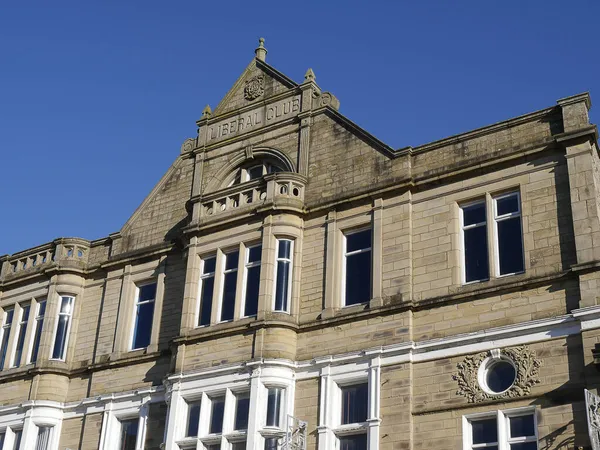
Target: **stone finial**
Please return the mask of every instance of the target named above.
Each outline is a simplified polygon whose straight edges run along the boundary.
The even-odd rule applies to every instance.
[[[199,120],[206,120],[210,118],[212,114],[212,109],[211,111],[210,105],[207,104],[205,108],[204,108],[202,112],[201,119]]]
[[[265,39],[261,37],[260,39],[259,37],[259,45],[255,50],[256,59],[260,60],[264,62],[266,59],[267,50],[264,46]]]
[[[306,82],[310,81],[314,82],[316,81],[316,77],[312,69],[313,68],[309,68],[305,74],[304,78]]]

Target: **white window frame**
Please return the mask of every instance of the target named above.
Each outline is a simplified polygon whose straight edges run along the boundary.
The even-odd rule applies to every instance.
[[[372,297],[373,273],[373,227],[369,225],[345,231],[342,232],[342,248],[343,262],[341,270],[342,275],[341,280],[340,292],[341,296],[341,304],[343,308],[367,304],[370,300],[370,299],[365,302],[349,305],[347,305],[346,298],[346,286],[347,264],[347,257],[362,253],[371,252],[370,267],[370,297]],[[354,234],[361,232],[371,230],[371,242],[368,248],[361,249],[350,252],[347,252],[347,237]]]
[[[520,192],[517,190],[493,196],[492,199],[492,203],[494,223],[494,264],[495,276],[499,278],[524,273],[525,269],[524,252],[524,246],[523,227]],[[517,218],[519,218],[521,237],[521,256],[523,264],[523,270],[518,272],[500,274],[499,247],[500,247],[499,238],[498,223],[508,219]],[[518,210],[515,212],[506,214],[499,216],[497,210],[497,201],[508,197],[516,197],[517,199]]]
[[[292,297],[293,273],[294,260],[295,240],[288,237],[282,236],[276,238],[274,271],[273,278],[273,292],[271,308],[272,311],[286,313],[290,314],[291,309]],[[277,287],[277,278],[278,264],[280,261],[289,263],[288,268],[289,273],[288,273],[287,300],[287,308],[284,310],[275,310]],[[281,241],[288,241],[291,243],[290,248],[290,258],[279,258],[279,247]]]
[[[137,397],[128,397],[115,401],[110,401],[106,403],[103,417],[99,450],[112,450],[119,449],[119,443],[121,431],[121,421],[134,419],[138,418],[138,432],[135,446],[136,450],[143,450],[145,446],[147,430],[147,425],[149,410],[149,406],[151,402],[163,401],[161,397],[153,398],[149,395],[141,395]]]
[[[133,306],[131,326],[129,340],[129,350],[132,351],[145,349],[152,344],[152,331],[154,327],[154,322],[156,315],[156,308],[158,292],[158,280],[147,280],[136,284],[135,285],[135,301]],[[150,303],[154,303],[153,309],[152,322],[150,325],[150,340],[147,347],[134,347],[134,340],[137,328],[137,313],[139,305],[149,304]],[[140,292],[140,288],[152,284],[156,284],[155,297],[149,300],[139,301]]]
[[[2,345],[7,328],[10,334],[8,339],[6,343],[6,352],[4,358],[3,364],[0,368],[0,371],[4,370],[4,367],[10,367],[10,359],[12,359],[11,343],[14,339],[14,334],[12,331],[13,326],[15,322],[16,309],[16,305],[10,305],[3,309],[2,325],[0,329],[0,356],[2,351]],[[11,320],[10,325],[7,325],[7,319],[9,310],[13,312],[13,315]]]
[[[67,356],[68,352],[68,347],[70,339],[70,333],[72,325],[73,319],[73,314],[76,300],[75,296],[69,295],[58,295],[59,301],[57,313],[56,318],[54,325],[53,337],[53,341],[52,345],[50,349],[50,360],[59,361],[66,361]],[[59,321],[61,315],[65,315],[69,317],[65,338],[65,343],[63,353],[65,353],[58,358],[53,358],[54,348],[56,344],[56,340]],[[71,298],[71,306],[70,311],[66,314],[61,312],[63,298]]]
[[[529,406],[525,407],[517,408],[464,415],[462,420],[463,442],[463,450],[468,450],[485,449],[487,444],[472,444],[472,431],[471,422],[479,420],[492,419],[496,419],[498,436],[498,443],[497,441],[498,450],[510,450],[510,444],[529,442],[536,442],[539,448],[538,420],[535,406]],[[523,416],[532,414],[534,422],[534,428],[535,436],[525,438],[510,438],[509,418]]]
[[[218,258],[216,252],[215,254],[211,254],[201,257],[201,264],[200,262],[198,293],[196,313],[195,327],[205,327],[210,326],[212,320],[209,317],[209,323],[201,325],[199,322],[201,317],[202,297],[202,291],[204,280],[212,278],[213,280],[213,291],[210,299],[211,305],[211,314],[212,316],[213,300],[215,295],[215,291],[218,287],[216,285],[216,274],[218,266]],[[205,260],[215,258],[215,268],[213,272],[205,273],[204,274]]]
[[[26,361],[26,364],[33,364],[37,362],[33,360],[32,361],[35,339],[35,337],[39,327],[44,325],[43,324],[46,320],[46,313],[48,304],[47,299],[43,299],[37,300],[35,302],[35,312],[32,326],[32,330],[28,345]],[[44,315],[40,316],[39,314],[42,303],[45,303],[45,308]],[[38,357],[39,355],[39,350],[41,346],[41,335],[40,337],[40,341],[38,344]],[[40,325],[40,321],[43,323]],[[31,316],[31,309],[30,314]]]
[[[0,429],[0,434],[4,432],[4,442],[0,449],[1,450],[13,450],[14,448],[15,440],[17,432],[21,431],[21,440],[20,447],[22,446],[23,440],[23,427],[21,423],[20,425],[8,426],[4,429]]]
[[[23,304],[18,303],[18,318],[14,335],[13,339],[13,343],[10,356],[10,363],[9,367],[12,368],[21,367],[24,355],[28,354],[27,353],[28,342],[27,341],[27,327],[25,335],[23,339],[23,347],[21,351],[21,356],[19,361],[15,361],[17,347],[21,330],[24,324],[29,328],[30,326],[32,310],[33,304],[29,302],[23,302]],[[29,313],[26,321],[24,323],[23,318],[24,309],[29,305]],[[13,321],[14,324],[14,318]]]
[[[262,266],[262,243],[258,242],[252,244],[244,245],[244,265],[243,280],[241,298],[240,316],[243,318],[250,317],[254,317],[254,315],[248,316],[245,315],[245,311],[247,291],[248,269]],[[261,259],[256,262],[249,262],[250,250],[258,247],[261,247]]]
[[[460,203],[459,208],[460,241],[461,263],[461,281],[463,285],[467,285],[487,281],[490,279],[489,254],[489,230],[486,229],[486,244],[488,252],[488,274],[487,278],[480,279],[476,280],[466,281],[466,263],[465,240],[465,231],[483,226],[487,227],[488,219],[488,206],[486,198],[480,198],[480,199],[465,203]],[[483,204],[485,209],[485,221],[465,226],[464,223],[464,208],[480,204]]]
[[[219,291],[218,300],[217,323],[228,323],[233,321],[236,319],[235,304],[240,294],[238,291],[238,280],[240,272],[239,269],[239,259],[240,251],[239,246],[237,247],[222,251],[222,255],[219,268],[221,277],[218,293]],[[222,320],[221,319],[222,314],[224,297],[225,279],[227,273],[236,273],[236,290],[234,304],[234,313],[232,319]],[[232,269],[226,269],[228,255],[233,253],[238,253],[238,257],[236,262],[236,266]],[[216,264],[219,264],[218,259]]]
[[[58,450],[63,416],[63,404],[58,402],[48,401],[42,402],[44,406],[38,405],[36,401],[30,401],[14,407],[7,407],[10,409],[4,414],[0,415],[0,433],[6,433],[6,437],[3,448],[13,450],[15,431],[21,431],[21,440],[20,449],[34,449],[36,446],[39,427],[51,427],[47,450]]]

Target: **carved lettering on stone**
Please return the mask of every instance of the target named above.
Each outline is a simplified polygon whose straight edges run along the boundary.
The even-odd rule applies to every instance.
[[[261,96],[264,92],[264,75],[258,75],[246,81],[244,91],[244,98],[247,100],[254,100]]]
[[[458,372],[452,376],[458,384],[457,394],[466,397],[469,403],[475,403],[493,399],[513,398],[528,395],[534,385],[539,383],[539,369],[541,362],[528,347],[522,346],[517,348],[501,349],[501,355],[505,356],[513,361],[516,369],[516,378],[514,384],[506,391],[499,394],[491,394],[483,390],[479,383],[478,374],[479,369],[484,360],[490,356],[490,352],[483,352],[476,355],[467,356],[463,361],[457,364]]]

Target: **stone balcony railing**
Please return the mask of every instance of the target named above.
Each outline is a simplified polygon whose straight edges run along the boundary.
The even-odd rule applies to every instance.
[[[7,281],[27,275],[36,273],[52,267],[67,267],[84,269],[87,263],[90,247],[90,242],[86,240],[78,238],[63,238],[11,255],[4,256],[0,258],[0,280]]]
[[[284,208],[290,208],[296,210],[302,210],[304,206],[304,195],[306,178],[296,173],[280,172],[267,175],[261,179],[232,186],[222,190],[192,200],[194,207],[194,218],[196,223],[205,223],[231,216],[246,213],[263,207]]]

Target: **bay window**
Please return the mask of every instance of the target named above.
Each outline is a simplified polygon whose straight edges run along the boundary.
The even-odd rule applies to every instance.
[[[62,296],[60,299],[60,305],[55,332],[55,336],[52,354],[52,359],[61,360],[65,361],[69,335],[71,327],[74,302],[74,298],[69,296]]]

